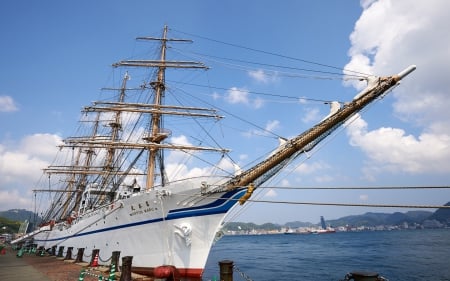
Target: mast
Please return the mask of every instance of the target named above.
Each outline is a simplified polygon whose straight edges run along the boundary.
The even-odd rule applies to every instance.
[[[153,104],[158,111],[162,103],[162,99],[164,95],[165,89],[165,67],[166,53],[167,31],[167,26],[164,26],[163,36],[161,40],[161,55],[160,60],[161,64],[158,68],[157,81],[151,83],[151,85],[154,90],[154,97]],[[156,159],[158,153],[162,153],[159,149],[155,148],[149,148],[147,168],[146,190],[153,188],[155,179]],[[161,133],[161,114],[157,113],[152,114],[151,122],[150,135],[148,141],[159,143],[168,136]],[[161,177],[162,185],[164,185],[164,171],[160,171],[161,173]],[[164,155],[160,155],[161,158]]]
[[[88,178],[87,180],[88,173],[81,173],[79,178],[77,182],[77,189],[81,190],[81,192],[77,193],[76,196],[75,204],[73,208],[73,210],[78,210],[80,206],[82,197],[82,193],[84,192],[86,188],[88,183]],[[86,154],[84,164],[81,168],[86,172],[90,170],[92,159],[94,156],[95,152],[93,147],[86,147],[88,148],[84,151]],[[96,121],[95,119],[92,134],[92,138],[95,138],[96,135],[98,130],[99,122],[100,118],[100,114],[99,112],[96,116]],[[81,151],[84,148],[82,147],[77,148]]]
[[[60,209],[56,211],[52,208],[49,209],[46,215],[47,218],[57,216],[62,219],[68,215],[72,210],[78,210],[81,200],[82,194],[85,190],[88,182],[87,176],[93,174],[99,174],[99,172],[93,173],[91,170],[92,160],[95,154],[94,147],[90,146],[82,146],[75,144],[77,143],[69,144],[71,139],[65,139],[64,141],[67,145],[61,145],[60,148],[68,147],[76,151],[76,155],[71,165],[67,166],[50,166],[44,170],[45,173],[50,175],[55,174],[66,174],[68,179],[66,188],[63,190],[52,190],[51,192],[67,192],[67,197],[62,206],[62,210]],[[94,139],[97,134],[100,116],[99,112],[95,119],[90,139]],[[81,156],[84,152],[85,156],[83,160]],[[42,191],[49,192],[49,190],[35,190],[38,191]],[[62,196],[58,199],[61,200]],[[81,165],[80,162],[84,162]]]
[[[150,108],[141,108],[151,114],[149,127],[147,135],[143,140],[148,144],[143,146],[148,150],[147,168],[146,191],[154,187],[157,174],[161,176],[161,184],[164,186],[166,182],[163,160],[164,157],[162,148],[176,148],[173,146],[165,146],[161,143],[170,135],[169,131],[163,128],[163,114],[175,114],[163,110],[168,108],[163,105],[163,101],[165,94],[165,72],[167,68],[184,68],[207,69],[202,63],[189,61],[166,61],[167,42],[192,42],[192,40],[167,38],[168,27],[164,26],[162,38],[146,37],[138,37],[137,40],[155,40],[161,42],[160,56],[160,60],[129,60],[123,61],[113,64],[114,67],[124,66],[141,67],[149,68],[153,67],[157,67],[157,76],[155,81],[150,82],[150,85],[153,90],[153,100]],[[155,172],[159,163],[159,173]]]
[[[106,188],[109,181],[114,180],[111,176],[115,170],[116,165],[115,165],[114,161],[116,161],[116,146],[109,146],[107,149],[107,154],[105,160],[103,169],[105,172],[102,176],[101,186]],[[121,115],[121,111],[116,111],[114,115],[114,119],[108,124],[111,128],[111,136],[110,138],[111,142],[115,142],[119,140],[120,136],[119,133],[122,128]],[[123,78],[118,101],[119,103],[123,103],[125,98],[127,80],[128,81],[130,78],[127,72]]]
[[[415,66],[410,66],[403,71],[396,75],[385,77],[371,77],[367,88],[360,93],[354,100],[312,128],[301,134],[291,139],[266,160],[247,170],[230,180],[217,190],[232,190],[241,187],[251,185],[251,191],[256,187],[260,185],[286,165],[288,161],[302,153],[310,150],[323,139],[330,134],[353,115],[361,110],[370,103],[382,96],[391,89],[398,84],[400,80],[410,73],[415,70]]]
[[[122,128],[121,119],[121,111],[116,111],[115,116],[113,121],[108,124],[112,128],[111,133],[111,141],[117,141],[119,138],[119,132]],[[113,168],[113,163],[114,159],[115,151],[114,147],[110,147],[109,149],[108,147],[108,154],[106,158],[105,165],[105,169],[109,171]],[[126,73],[123,79],[119,97],[119,103],[123,103],[125,98],[126,86],[127,82],[130,78],[129,79],[128,73]]]
[[[69,206],[70,200],[71,199],[73,195],[71,192],[75,190],[76,190],[77,186],[75,185],[76,183],[76,173],[72,173],[70,176],[68,183],[68,188],[66,189],[70,192],[66,195],[67,197],[64,204],[63,210],[61,216],[61,218],[63,218],[68,214],[68,210],[67,210]],[[79,164],[81,154],[81,150],[77,150],[77,153],[76,158],[74,162],[74,165],[78,166]]]

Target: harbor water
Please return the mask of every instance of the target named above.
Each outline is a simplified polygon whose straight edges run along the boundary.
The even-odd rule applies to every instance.
[[[428,229],[424,230],[367,231],[359,232],[341,232],[329,234],[300,234],[288,235],[282,234],[225,236],[214,245],[210,254],[202,280],[218,280],[219,272],[218,262],[222,260],[232,260],[235,266],[234,280],[242,280],[251,279],[257,281],[290,280],[303,280],[307,281],[320,280],[342,280],[347,273],[355,271],[366,271],[377,272],[383,277],[391,281],[398,280],[418,281],[429,280],[450,280],[450,229]]]

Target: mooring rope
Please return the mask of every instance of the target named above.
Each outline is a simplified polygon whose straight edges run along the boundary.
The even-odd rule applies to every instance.
[[[364,207],[387,208],[406,208],[429,209],[440,209],[438,208],[446,209],[450,209],[450,206],[440,205],[412,205],[390,204],[371,204],[349,203],[345,203],[311,202],[306,202],[286,201],[266,200],[252,199],[248,199],[247,202],[262,203],[278,204],[299,205],[306,205],[329,206],[352,207]],[[220,200],[239,201],[239,199],[218,197],[209,195],[208,198]],[[205,195],[198,195],[198,197],[202,197]]]

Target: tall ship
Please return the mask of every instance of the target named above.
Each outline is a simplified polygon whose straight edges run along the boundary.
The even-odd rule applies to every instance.
[[[205,145],[216,142],[202,140],[210,135],[208,128],[203,128],[203,135],[192,134],[194,141],[175,140],[183,133],[173,131],[169,126],[192,122],[197,125],[203,124],[200,120],[220,121],[223,117],[215,107],[200,107],[184,106],[179,103],[169,104],[167,97],[171,92],[165,75],[175,69],[185,71],[208,68],[203,63],[192,61],[169,60],[166,55],[170,45],[187,40],[170,38],[166,26],[161,37],[139,37],[138,40],[153,41],[160,44],[156,60],[125,60],[112,64],[117,68],[126,68],[119,87],[106,89],[113,93],[114,99],[101,99],[83,108],[78,136],[66,138],[60,146],[60,151],[55,163],[43,170],[50,180],[53,199],[43,216],[44,222],[32,232],[12,242],[17,243],[33,237],[34,243],[47,249],[54,247],[84,248],[86,254],[97,248],[102,257],[110,257],[114,251],[120,251],[120,256],[132,256],[132,271],[140,273],[150,273],[159,266],[172,265],[180,276],[201,277],[211,248],[220,230],[225,217],[230,211],[252,200],[252,194],[296,158],[312,149],[335,130],[369,104],[383,96],[416,67],[410,66],[396,75],[381,77],[370,76],[366,88],[352,100],[344,104],[336,102],[331,103],[331,112],[327,117],[306,131],[284,140],[266,157],[251,167],[244,169],[233,166],[232,171],[225,172],[220,160],[216,163],[209,162],[208,173],[187,173],[186,177],[177,176],[168,159],[176,154],[179,160],[177,169],[182,169],[189,157],[197,161],[202,154],[218,153],[219,159],[225,158],[229,150],[218,145]],[[143,80],[139,87],[129,87],[130,77]],[[131,70],[148,71],[148,75],[132,76]]]

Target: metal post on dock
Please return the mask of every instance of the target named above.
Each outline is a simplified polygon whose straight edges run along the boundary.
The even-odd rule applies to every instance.
[[[379,274],[375,272],[365,271],[353,271],[355,272],[348,273],[346,276],[344,281],[350,280],[359,281],[372,281],[387,280],[385,279],[380,279]]]
[[[58,250],[57,258],[58,257],[62,257],[63,255],[64,246],[60,246]]]
[[[22,246],[18,251],[16,256],[20,258],[23,256],[23,255],[24,250]]]
[[[36,256],[43,256],[45,251],[45,248],[42,246],[40,246],[37,251],[36,254]]]
[[[99,251],[101,250],[98,249],[93,249],[92,251],[90,264],[88,264],[92,267],[98,266]]]
[[[119,281],[132,281],[131,276],[132,258],[134,257],[130,256],[126,256],[122,258],[122,270],[121,276]]]
[[[72,253],[73,247],[68,247],[68,249],[66,255],[64,259],[67,260],[71,260],[72,258]]]
[[[229,260],[223,260],[219,262],[220,272],[220,280],[223,281],[233,281],[233,261]]]
[[[78,251],[77,256],[74,262],[75,263],[79,263],[83,262],[83,260],[84,248],[78,248]]]
[[[111,261],[111,265],[114,265],[116,270],[118,271],[119,269],[118,264],[119,266],[119,263],[120,251],[114,251],[112,252]]]

